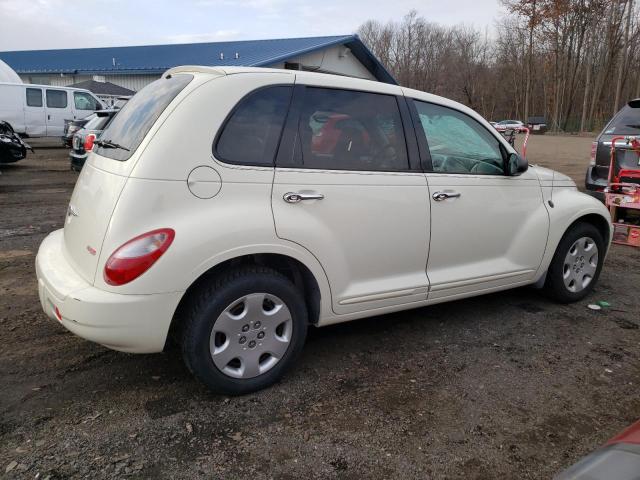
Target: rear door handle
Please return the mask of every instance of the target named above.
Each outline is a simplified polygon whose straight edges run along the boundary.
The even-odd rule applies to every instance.
[[[284,194],[283,198],[285,202],[292,203],[297,203],[304,200],[320,200],[324,199],[324,195],[319,193],[313,192],[289,192]]]
[[[461,193],[455,192],[435,192],[432,196],[432,198],[436,201],[442,201],[448,199],[457,198],[461,197]]]

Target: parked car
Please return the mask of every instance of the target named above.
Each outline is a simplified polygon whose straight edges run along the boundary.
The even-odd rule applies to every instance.
[[[609,175],[611,140],[617,136],[634,136],[640,138],[640,98],[630,101],[612,118],[592,144],[590,163],[586,173],[585,184],[587,192],[604,202],[604,189],[606,188]],[[634,152],[631,145],[626,145],[622,142],[616,142],[616,147],[621,147],[616,156],[617,168],[639,168],[640,162],[638,154]]]
[[[640,470],[640,421],[637,421],[618,435],[608,441],[605,445],[591,453],[570,467],[554,478],[556,480],[638,480]]]
[[[602,203],[580,192],[568,176],[540,167],[531,167],[480,115],[455,101],[390,84],[310,72],[248,68],[175,67],[133,96],[96,140],[71,197],[64,228],[48,235],[40,246],[36,262],[40,301],[46,314],[77,335],[117,350],[142,353],[162,351],[171,340],[179,345],[188,368],[213,391],[240,395],[275,383],[296,360],[303,347],[309,325],[321,326],[528,285],[540,287],[560,302],[574,302],[587,296],[598,279],[611,238],[610,215]],[[346,116],[368,134],[369,143],[360,142],[354,128],[343,131],[333,150],[316,151],[309,128],[319,112]]]
[[[93,119],[97,116],[95,112],[83,118],[74,120],[66,119],[64,123],[64,128],[62,137],[61,137],[63,145],[68,147],[72,147],[73,137],[75,133],[82,129],[89,121]]]
[[[0,164],[13,163],[25,158],[27,154],[27,150],[33,151],[33,149],[21,139],[19,135],[16,134],[10,124],[4,121],[0,121]]]
[[[546,133],[547,129],[546,119],[542,116],[533,116],[528,118],[527,127],[533,135],[543,134]]]
[[[56,87],[40,85],[16,83],[0,83],[0,119],[9,123],[15,132],[24,137],[59,137],[63,135],[65,119],[82,119],[93,112],[105,108],[103,102],[87,90],[64,87]]]
[[[69,155],[70,161],[70,169],[76,171],[80,172],[84,164],[88,154],[92,149],[95,141],[100,135],[104,129],[114,117],[118,110],[103,110],[96,113],[94,117],[82,128],[74,135],[72,143],[72,148]]]
[[[524,128],[526,128],[523,122],[516,120],[503,120],[494,124],[494,128],[499,131],[510,130],[514,130],[517,132],[522,132]]]

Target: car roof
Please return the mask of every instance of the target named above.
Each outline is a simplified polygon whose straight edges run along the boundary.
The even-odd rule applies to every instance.
[[[403,95],[410,98],[451,108],[462,112],[488,126],[488,121],[469,107],[450,99],[421,91],[381,82],[365,79],[332,74],[296,70],[255,67],[243,67],[221,66],[211,67],[187,65],[172,68],[166,71],[163,77],[174,74],[185,73],[200,75],[208,75],[214,77],[247,73],[253,73],[266,75],[275,73],[291,75],[295,77],[295,84],[307,84],[315,86],[325,86],[331,88],[340,88],[392,95]]]
[[[469,114],[476,118],[481,118],[478,114],[466,106],[450,99],[421,91],[398,86],[373,80],[323,73],[297,70],[256,67],[219,66],[213,67],[187,65],[172,68],[165,72],[164,76],[181,73],[210,75],[214,77],[246,73],[272,74],[276,73],[292,75],[296,77],[296,83],[323,85],[337,88],[341,87],[349,89],[370,91],[376,93],[402,95],[442,105],[457,109]]]

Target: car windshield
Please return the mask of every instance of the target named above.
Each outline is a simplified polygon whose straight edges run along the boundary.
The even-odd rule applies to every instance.
[[[605,129],[604,134],[634,135],[640,134],[640,107],[634,108],[626,104],[610,122]]]
[[[153,125],[165,109],[192,79],[193,75],[179,74],[153,81],[137,93],[125,104],[101,135],[101,139],[104,143],[95,150],[97,154],[117,160],[124,161],[128,160],[140,144]]]

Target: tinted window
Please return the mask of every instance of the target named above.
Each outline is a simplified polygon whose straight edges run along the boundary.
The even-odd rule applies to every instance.
[[[42,89],[30,88],[26,88],[26,100],[27,106],[36,107],[43,107],[42,93]]]
[[[640,133],[640,108],[633,108],[627,104],[616,115],[605,129],[604,134],[620,134],[624,135]]]
[[[169,104],[192,79],[193,75],[178,74],[168,78],[162,78],[153,82],[142,89],[131,98],[118,113],[103,132],[101,139],[123,146],[127,149],[98,147],[94,151],[103,156],[122,161],[127,160],[138,147],[155,122]]]
[[[499,140],[495,137],[477,121],[467,115],[455,110],[434,104],[416,101],[416,106],[422,127],[426,136],[434,171],[445,173],[463,173],[503,175],[503,160]]]
[[[404,133],[397,103],[395,96],[343,90],[316,88],[307,88],[299,121],[295,153],[295,163],[308,168],[365,171],[400,171],[409,169]]]
[[[75,108],[81,110],[97,110],[97,106],[98,104],[95,98],[89,94],[84,92],[74,92],[74,100]]]
[[[262,165],[272,165],[289,104],[292,88],[287,86],[275,86],[258,90],[242,100],[225,125],[216,145],[216,154],[221,160],[239,164]]]
[[[68,104],[67,99],[67,91],[61,90],[52,90],[46,89],[46,102],[48,108],[66,108]]]

